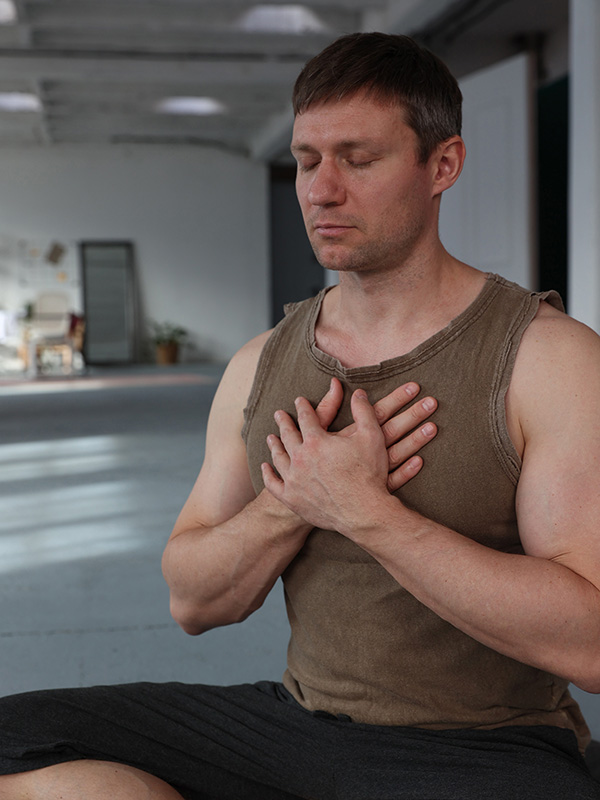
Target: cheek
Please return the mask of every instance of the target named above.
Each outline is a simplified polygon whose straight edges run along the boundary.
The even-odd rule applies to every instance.
[[[310,209],[310,204],[307,202],[306,197],[297,190],[296,195],[297,202],[305,224],[306,224],[309,215]]]
[[[411,217],[416,213],[419,205],[419,201],[409,188],[403,191],[398,191],[398,186],[396,186],[386,193],[382,192],[372,198],[372,202],[369,206],[373,215],[388,224],[394,221],[400,222],[408,216]]]
[[[305,219],[308,215],[311,205],[308,199],[308,195],[309,187],[303,183],[299,183],[297,180],[296,185],[296,198],[302,214]]]

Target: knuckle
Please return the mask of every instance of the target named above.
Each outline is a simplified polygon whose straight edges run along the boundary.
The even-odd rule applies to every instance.
[[[374,404],[373,408],[376,418],[380,422],[385,421],[387,417],[387,413],[384,407],[380,404],[381,402]]]
[[[394,439],[394,426],[393,421],[389,421],[380,427],[385,439],[391,441]]]
[[[414,420],[419,421],[422,419],[422,415],[423,411],[421,404],[415,402],[409,409],[409,411],[412,416]]]
[[[395,390],[392,394],[394,405],[398,410],[404,407],[414,396],[414,394],[406,391],[406,387],[402,386]]]
[[[392,448],[388,449],[388,461],[391,466],[395,469],[401,462],[401,456],[396,447]]]
[[[401,487],[405,482],[402,478],[401,473],[397,470],[389,474],[387,482],[388,489],[393,492]]]

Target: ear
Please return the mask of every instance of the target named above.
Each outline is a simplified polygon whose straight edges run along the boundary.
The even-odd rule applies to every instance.
[[[432,196],[438,195],[453,185],[456,181],[461,173],[465,159],[466,154],[466,150],[464,142],[460,136],[454,136],[439,144],[431,158],[432,174],[433,181],[432,186]]]

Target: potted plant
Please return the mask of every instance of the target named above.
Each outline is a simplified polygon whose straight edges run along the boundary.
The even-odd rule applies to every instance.
[[[179,347],[187,337],[188,333],[186,329],[182,327],[169,322],[151,322],[152,332],[152,340],[155,347],[156,363],[161,364],[173,364],[177,362],[179,353]]]

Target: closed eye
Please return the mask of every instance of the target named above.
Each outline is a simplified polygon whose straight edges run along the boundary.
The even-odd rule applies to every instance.
[[[364,168],[368,167],[378,159],[359,160],[349,159],[349,158],[345,160],[349,166],[357,169]]]
[[[302,163],[298,162],[297,167],[299,172],[304,173],[308,172],[318,165],[319,162]]]

